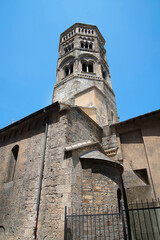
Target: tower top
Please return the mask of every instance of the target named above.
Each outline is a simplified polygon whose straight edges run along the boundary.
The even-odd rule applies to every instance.
[[[108,63],[107,62],[105,46],[105,41],[99,30],[96,26],[88,24],[76,23],[66,30],[60,35],[59,50],[59,56],[57,64],[57,74],[56,83],[54,87],[53,102],[57,101],[65,103],[71,105],[76,105],[80,107],[94,120],[101,126],[107,125],[110,121],[114,119],[117,120],[117,114],[116,109],[115,96],[112,88],[110,76]]]
[[[80,23],[76,23],[67,29],[62,33],[61,32],[60,39],[60,43],[64,42],[70,38],[75,34],[77,33],[78,34],[92,36],[98,36],[101,41],[102,41],[104,45],[105,43],[105,41],[102,35],[97,27],[98,26],[87,24]]]

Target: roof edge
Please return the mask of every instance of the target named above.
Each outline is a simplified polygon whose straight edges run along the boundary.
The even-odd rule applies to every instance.
[[[142,115],[136,116],[138,117],[131,118],[127,120],[116,123],[110,125],[110,127],[119,126],[123,124],[126,124],[136,120],[139,120],[143,118],[148,117],[152,115],[156,115],[156,114],[160,113],[160,109],[153,111]]]
[[[41,114],[42,113],[44,113],[48,111],[53,108],[59,107],[60,109],[60,105],[58,101],[56,102],[51,104],[31,114],[26,116],[26,117],[23,118],[17,121],[16,122],[9,125],[1,129],[0,128],[0,133],[1,133],[9,129],[14,127],[23,122],[32,118]]]

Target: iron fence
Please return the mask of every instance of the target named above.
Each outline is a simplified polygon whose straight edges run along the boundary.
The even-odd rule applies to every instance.
[[[128,209],[130,224],[130,231],[131,239],[134,240],[159,240],[160,238],[160,203],[159,199],[156,201],[152,200],[151,202],[145,201],[147,202],[140,202],[132,203],[128,204]]]
[[[128,235],[127,231],[126,222],[125,212],[121,211],[120,212],[118,208],[113,207],[107,208],[98,207],[96,208],[84,208],[76,210],[77,209],[69,209],[65,208],[65,231],[64,240],[88,240],[92,239],[97,240],[111,240],[118,239],[122,240],[123,239],[127,240],[128,239]]]
[[[101,207],[91,208],[69,209],[65,208],[65,219],[64,240],[127,240],[156,240],[160,239],[160,203],[159,199],[156,201],[152,200],[152,202],[137,202],[128,204],[128,208],[124,209],[122,206],[122,201],[120,204],[120,208],[114,207]]]

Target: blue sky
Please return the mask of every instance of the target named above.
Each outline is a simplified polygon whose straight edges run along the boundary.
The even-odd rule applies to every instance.
[[[53,89],[56,78],[56,69],[58,54],[59,37],[61,33],[76,22],[80,22],[90,24],[97,25],[106,41],[107,58],[110,70],[113,89],[116,95],[117,108],[120,121],[159,109],[160,75],[160,0],[87,0],[75,1],[69,0],[0,0],[0,106],[0,129],[10,124],[12,120],[16,121],[50,104],[51,105]]]

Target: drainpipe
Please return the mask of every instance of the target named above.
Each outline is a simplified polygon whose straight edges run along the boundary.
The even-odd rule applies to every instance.
[[[40,173],[39,182],[38,193],[37,197],[36,210],[35,225],[34,228],[33,239],[37,239],[37,232],[38,220],[39,214],[40,202],[42,187],[43,175],[44,167],[45,157],[46,147],[47,137],[49,121],[48,122],[48,118],[46,115],[45,126],[45,130],[44,137],[43,148],[42,157],[41,166]],[[44,108],[44,113],[46,113],[46,111]]]

